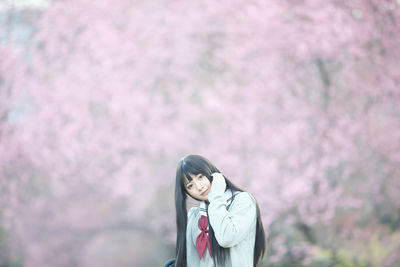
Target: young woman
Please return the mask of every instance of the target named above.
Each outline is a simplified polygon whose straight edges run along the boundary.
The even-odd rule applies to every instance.
[[[188,155],[179,162],[176,173],[175,197],[177,228],[176,255],[174,266],[179,267],[255,267],[262,258],[266,247],[266,241],[258,205],[253,196],[237,187],[224,176],[220,172],[210,161],[200,155]],[[188,195],[200,202],[200,206],[192,208],[187,212],[186,200]]]

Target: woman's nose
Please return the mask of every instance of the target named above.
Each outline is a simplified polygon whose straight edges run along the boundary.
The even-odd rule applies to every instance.
[[[203,184],[199,181],[196,181],[195,183],[198,190],[202,189],[203,188]]]

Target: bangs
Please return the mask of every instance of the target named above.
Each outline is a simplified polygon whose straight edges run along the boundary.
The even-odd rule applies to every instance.
[[[193,180],[193,177],[191,176],[195,176],[201,173],[204,174],[202,171],[194,170],[187,170],[183,169],[182,172],[182,181],[183,185],[186,185]]]

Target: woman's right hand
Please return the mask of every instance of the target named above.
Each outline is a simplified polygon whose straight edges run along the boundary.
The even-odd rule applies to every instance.
[[[217,172],[213,173],[210,175],[213,177],[213,181],[218,181],[224,183],[225,183],[225,179],[223,175],[221,173]]]
[[[211,185],[211,191],[218,194],[223,194],[224,191],[225,193],[226,186],[226,182],[224,176],[220,173],[216,172],[212,174],[211,174],[213,178],[213,181]],[[213,189],[214,187],[214,191]]]

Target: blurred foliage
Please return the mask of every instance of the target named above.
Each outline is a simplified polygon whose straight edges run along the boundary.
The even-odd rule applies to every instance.
[[[217,2],[116,0],[111,6],[108,0],[68,0],[55,1],[39,10],[11,5],[0,10],[0,71],[0,266],[51,267],[78,266],[159,266],[174,253],[175,221],[173,191],[175,164],[186,153],[199,153],[211,159],[225,174],[254,195],[259,202],[269,241],[264,266],[374,266],[399,267],[400,190],[399,155],[400,149],[400,93],[398,85],[400,74],[399,2],[387,0],[355,1],[334,0],[328,1],[247,1]],[[189,206],[198,204],[190,200]]]

